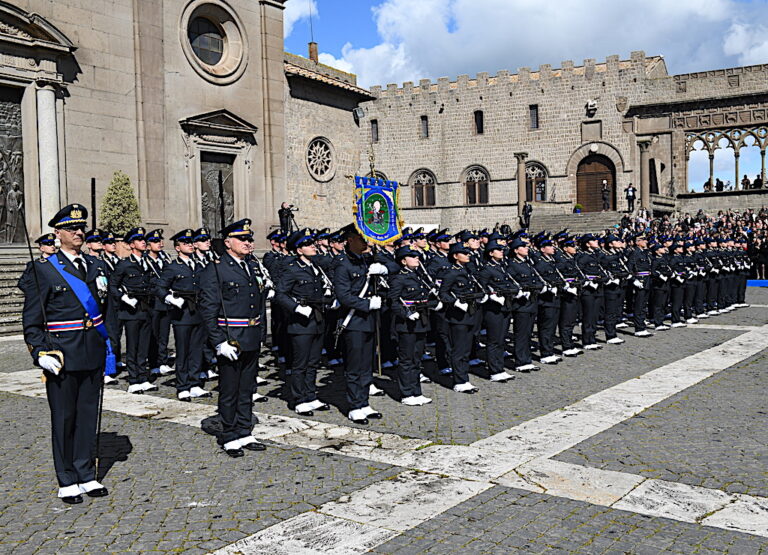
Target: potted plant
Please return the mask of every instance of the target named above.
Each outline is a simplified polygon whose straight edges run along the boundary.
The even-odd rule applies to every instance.
[[[573,213],[580,214],[583,210],[583,205],[579,203],[575,204],[573,209]]]

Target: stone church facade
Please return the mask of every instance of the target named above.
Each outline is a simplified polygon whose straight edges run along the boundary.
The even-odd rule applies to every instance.
[[[114,171],[122,170],[132,178],[146,225],[174,231],[187,226],[209,225],[215,230],[235,218],[252,217],[260,241],[277,223],[276,211],[283,200],[296,205],[299,224],[333,228],[351,221],[351,175],[369,174],[372,157],[377,175],[400,182],[404,218],[411,224],[484,227],[514,219],[526,199],[534,204],[535,213],[569,214],[577,203],[586,211],[601,209],[601,181],[608,182],[610,209],[624,208],[623,189],[632,181],[642,193],[643,204],[661,212],[676,208],[686,192],[688,154],[696,147],[713,155],[719,149],[757,143],[764,161],[768,138],[768,65],[669,76],[663,58],[635,52],[625,61],[614,55],[605,60],[508,72],[361,89],[352,75],[318,64],[316,45],[311,45],[308,59],[283,52],[283,0],[0,0],[0,241],[20,242],[19,209],[25,212],[31,236],[45,230],[47,218],[61,204],[78,201],[90,206],[91,179],[96,180],[97,206]]]

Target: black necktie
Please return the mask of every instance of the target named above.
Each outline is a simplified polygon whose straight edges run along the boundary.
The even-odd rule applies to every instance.
[[[74,264],[76,268],[78,273],[78,277],[84,281],[86,277],[86,271],[84,263],[82,259],[80,258],[75,258],[74,260]]]
[[[250,273],[246,263],[245,261],[240,261],[240,264],[242,268],[249,277],[250,277]]]

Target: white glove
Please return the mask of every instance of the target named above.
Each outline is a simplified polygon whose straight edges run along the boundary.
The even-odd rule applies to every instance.
[[[175,297],[174,296],[169,294],[165,296],[164,302],[167,304],[176,306],[178,308],[182,308],[182,307],[184,303],[184,299]]]
[[[271,300],[275,295],[275,293],[274,289],[269,289],[266,296],[267,300]]]
[[[577,295],[578,291],[577,288],[573,287],[567,287],[566,286],[565,291],[572,295]]]
[[[439,301],[437,305],[433,308],[434,311],[438,311],[442,309],[443,307],[443,303]]]
[[[550,290],[553,296],[558,294],[558,288],[556,287],[552,287],[551,290]]]
[[[505,303],[505,298],[501,296],[499,296],[495,294],[491,294],[490,297],[491,300],[499,304],[500,305],[504,305]]]
[[[643,289],[643,284],[640,280],[636,279],[633,282],[633,284],[636,288],[641,289]]]
[[[467,311],[469,306],[468,303],[464,303],[459,300],[454,301],[454,306],[459,309],[465,312]]]
[[[413,312],[415,313],[411,313],[408,317],[408,319],[412,321],[416,321],[420,319],[420,314],[417,312]]]
[[[300,305],[296,307],[295,312],[307,318],[311,316],[312,312],[312,308],[307,306],[302,306]]]
[[[96,279],[96,283],[98,291],[103,292],[107,291],[108,287],[108,279],[104,276],[98,276]]]
[[[331,309],[337,309],[341,306],[337,299],[334,299],[333,303],[330,308]]]
[[[274,290],[274,284],[269,278],[265,279],[264,284],[265,288],[266,288]]]
[[[381,297],[378,296],[374,296],[370,298],[369,303],[369,310],[377,310],[381,308],[382,302]]]
[[[217,345],[216,350],[217,355],[221,355],[225,357],[231,361],[236,361],[239,357],[237,348],[225,341]]]
[[[666,282],[668,279],[668,277],[660,274],[658,277],[664,282]]]
[[[374,263],[369,266],[368,270],[367,275],[387,275],[388,273],[387,267],[380,263]]]
[[[539,293],[544,294],[548,292],[549,288],[546,284],[541,290],[541,292]]]
[[[619,285],[620,282],[618,278],[613,278],[609,280],[606,282],[610,285],[612,284],[615,285]]]
[[[123,294],[121,298],[122,301],[126,304],[127,304],[133,308],[137,307],[138,301],[138,300],[127,295],[128,294]]]
[[[486,303],[488,301],[489,297],[487,294],[480,299],[479,303],[482,304]]]
[[[519,290],[515,297],[516,299],[523,298],[529,298],[526,296],[526,292],[522,290]]]
[[[40,367],[56,375],[58,375],[62,367],[58,359],[52,356],[47,355],[43,355],[38,358],[38,363]]]

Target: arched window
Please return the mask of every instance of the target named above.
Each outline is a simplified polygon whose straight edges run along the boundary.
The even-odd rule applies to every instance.
[[[484,204],[488,204],[489,200],[489,196],[488,187],[490,179],[486,170],[478,166],[473,166],[466,170],[464,176],[464,181],[466,192],[466,205]]]
[[[547,200],[547,171],[544,166],[536,162],[530,162],[526,164],[526,196],[528,201],[534,200],[538,202],[543,202]]]
[[[437,181],[433,173],[425,169],[420,169],[413,173],[408,183],[413,187],[413,206],[435,206],[436,202],[435,191],[435,185]]]

